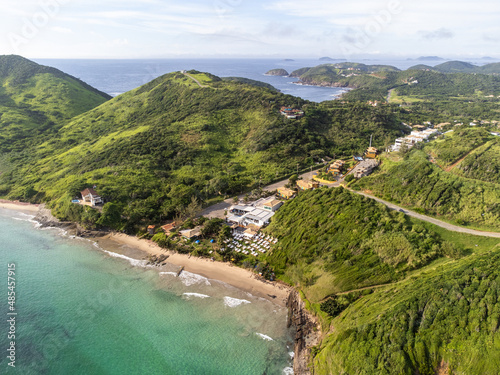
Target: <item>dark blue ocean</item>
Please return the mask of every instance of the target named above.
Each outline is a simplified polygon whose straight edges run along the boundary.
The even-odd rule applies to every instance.
[[[298,59],[291,61],[280,59],[166,59],[122,60],[96,60],[70,59],[66,60],[56,59],[34,59],[39,63],[57,68],[84,81],[94,87],[113,96],[118,95],[138,87],[164,74],[176,71],[194,69],[199,71],[211,73],[220,77],[237,76],[265,82],[271,84],[282,92],[316,102],[334,99],[345,90],[338,88],[331,88],[295,85],[296,78],[270,76],[264,75],[268,71],[275,68],[283,68],[289,73],[297,69],[305,67],[312,67],[326,63],[342,62],[341,60],[323,61],[316,59]],[[400,69],[406,69],[417,64],[436,65],[445,61],[420,61],[404,59],[398,60],[379,59],[381,60],[362,60],[354,61],[366,64],[392,65]],[[483,61],[479,60],[470,62],[480,65],[491,61]]]

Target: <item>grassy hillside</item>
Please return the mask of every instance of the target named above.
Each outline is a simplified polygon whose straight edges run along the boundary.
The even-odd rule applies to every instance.
[[[458,176],[450,172],[447,172],[431,162],[428,155],[424,151],[418,150],[413,150],[401,161],[395,163],[386,158],[379,172],[361,179],[352,185],[354,189],[369,190],[374,194],[385,199],[430,215],[462,225],[468,225],[475,228],[499,231],[500,227],[500,193],[499,184],[475,180]]]
[[[303,193],[279,210],[266,230],[280,239],[278,246],[267,259],[283,279],[302,288],[308,297],[314,301],[319,301],[331,294],[392,282],[403,279],[413,272],[445,256],[458,258],[467,253],[468,244],[455,241],[453,245],[448,238],[419,220],[412,219],[402,213],[390,210],[386,206],[342,188],[336,189],[323,188],[310,192]]]
[[[340,63],[338,64],[325,64],[312,68],[306,68],[297,70],[291,73],[291,77],[299,77],[302,83],[313,85],[328,86],[352,87],[356,88],[376,85],[380,80],[384,78],[386,72],[396,72],[400,70],[392,66],[378,65],[367,65],[356,63]]]
[[[360,374],[413,374],[432,375],[437,373],[456,374],[476,374],[493,375],[499,373],[500,363],[500,334],[498,330],[500,311],[498,300],[500,293],[500,255],[498,246],[489,254],[475,256],[452,262],[428,271],[419,276],[364,296],[348,307],[333,323],[333,333],[323,341],[314,360],[315,374],[335,374],[339,373]]]
[[[270,226],[266,230],[279,238],[278,244],[266,259],[280,277],[301,289],[311,309],[319,316],[324,336],[323,340],[314,351],[314,374],[362,373],[399,374],[434,374],[442,362],[457,373],[481,373],[496,374],[498,350],[497,324],[500,311],[497,303],[500,257],[500,240],[450,232],[390,210],[374,201],[341,189],[321,189],[305,192],[283,206],[274,217]]]
[[[23,151],[27,145],[38,143],[49,136],[53,136],[59,127],[70,119],[95,107],[110,99],[109,95],[102,93],[79,80],[56,69],[42,66],[21,57],[13,56],[0,56],[0,153],[11,151]]]
[[[77,209],[68,202],[87,186],[97,185],[97,191],[108,201],[117,204],[124,218],[117,226],[133,230],[135,224],[153,221],[159,222],[178,213],[195,198],[201,202],[212,197],[238,193],[280,178],[288,178],[298,166],[313,166],[323,155],[360,153],[368,146],[369,134],[375,133],[379,141],[400,136],[402,127],[390,110],[360,105],[318,105],[268,89],[230,80],[224,81],[212,75],[191,71],[187,74],[172,73],[159,78],[137,89],[119,96],[84,114],[75,118],[60,129],[56,136],[38,146],[35,151],[18,162],[18,167],[0,175],[0,193],[9,197],[51,202],[60,217],[82,220],[82,212],[72,212]],[[299,120],[288,120],[279,114],[279,108],[284,105],[305,109],[306,116]]]
[[[443,136],[437,140],[428,144],[424,149],[427,154],[431,155],[437,165],[454,174],[472,179],[500,184],[500,137],[492,135],[488,129],[482,128],[459,127]]]

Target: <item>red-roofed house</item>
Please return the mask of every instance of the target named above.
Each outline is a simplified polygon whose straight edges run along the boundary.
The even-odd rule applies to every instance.
[[[82,198],[83,201],[91,204],[91,206],[102,203],[102,198],[97,194],[93,188],[86,188],[85,190],[81,192]]]
[[[174,222],[164,225],[161,227],[166,234],[169,235],[177,228],[177,226],[176,222]]]

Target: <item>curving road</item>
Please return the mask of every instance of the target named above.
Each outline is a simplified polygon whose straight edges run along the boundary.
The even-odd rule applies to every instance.
[[[489,232],[476,230],[462,227],[444,222],[440,220],[424,215],[418,213],[407,209],[369,194],[349,189],[351,192],[362,195],[369,198],[373,199],[381,203],[394,210],[400,211],[409,216],[431,223],[448,230],[456,232],[464,233],[481,236],[488,237],[500,238],[500,233],[496,232]]]
[[[500,238],[500,232],[490,232],[477,230],[466,228],[448,223],[442,221],[407,209],[369,194],[349,189],[353,193],[361,195],[374,200],[385,205],[391,209],[402,212],[407,215],[430,223],[451,231],[486,237]],[[233,203],[233,199],[226,199],[226,200],[212,206],[208,207],[201,212],[201,215],[211,218],[215,217],[224,218],[224,211],[228,209]],[[263,190],[272,191],[287,184],[289,180],[285,180],[263,187]],[[311,179],[314,172],[308,172],[299,176],[305,179]],[[322,186],[333,187],[339,187],[341,181],[329,184],[322,184]],[[241,199],[245,196],[240,194],[239,198]]]

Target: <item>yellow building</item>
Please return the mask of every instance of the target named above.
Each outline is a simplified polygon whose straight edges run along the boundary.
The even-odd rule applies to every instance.
[[[297,187],[301,190],[307,190],[317,188],[319,187],[319,182],[312,180],[297,180],[296,185],[297,183]]]
[[[332,164],[331,164],[328,170],[329,173],[330,171],[333,175],[334,176],[341,174],[345,164],[345,161],[341,160],[337,160]]]
[[[295,195],[295,191],[284,187],[281,187],[277,189],[277,194],[281,197],[285,199],[291,199]]]
[[[378,153],[378,151],[377,149],[373,147],[370,147],[366,150],[365,155],[368,158],[375,159]]]

